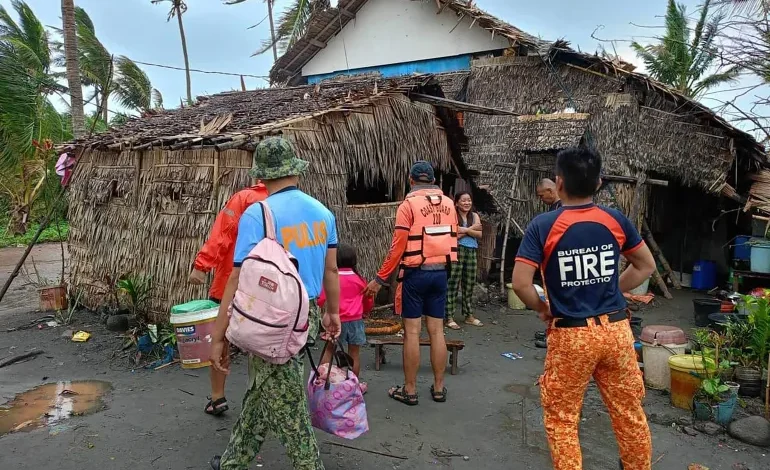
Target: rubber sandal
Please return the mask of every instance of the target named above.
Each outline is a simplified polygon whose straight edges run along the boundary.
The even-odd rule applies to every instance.
[[[467,324],[473,326],[480,327],[484,326],[482,322],[475,318],[471,321],[467,321],[466,319],[465,324]]]
[[[454,320],[450,320],[452,321],[447,322],[446,326],[451,329],[454,330],[460,330],[461,328]]]
[[[227,398],[223,397],[213,402],[209,396],[209,401],[205,407],[204,412],[210,415],[219,416],[230,409],[227,403]]]
[[[447,396],[447,390],[444,386],[441,392],[436,392],[433,385],[432,385],[430,389],[433,401],[441,403],[446,402]]]
[[[413,406],[418,405],[418,395],[416,394],[412,395],[406,394],[403,386],[395,386],[388,391],[389,397],[393,399],[409,406]]]

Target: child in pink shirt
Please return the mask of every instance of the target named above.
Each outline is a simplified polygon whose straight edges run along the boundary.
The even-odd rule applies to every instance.
[[[340,282],[340,298],[339,302],[340,318],[342,325],[339,341],[342,346],[347,348],[347,352],[353,360],[353,371],[360,380],[360,347],[366,345],[366,337],[363,316],[371,311],[374,305],[374,298],[365,296],[363,292],[366,287],[367,283],[356,271],[357,257],[355,248],[350,245],[342,243],[337,247],[337,260]],[[319,306],[323,306],[326,294],[322,292],[318,302]],[[330,360],[329,352],[321,359],[322,364]],[[364,382],[360,382],[362,392],[366,392],[368,385]]]

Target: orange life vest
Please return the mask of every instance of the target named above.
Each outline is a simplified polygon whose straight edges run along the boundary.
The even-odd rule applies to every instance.
[[[409,268],[418,267],[425,264],[446,264],[451,268],[451,263],[457,261],[457,215],[453,201],[444,195],[440,189],[424,189],[412,192],[406,197],[405,202],[410,207],[413,217],[413,222],[409,229],[407,246],[402,258],[402,266]]]

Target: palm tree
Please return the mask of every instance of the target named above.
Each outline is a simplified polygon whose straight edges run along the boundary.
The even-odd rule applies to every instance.
[[[266,0],[268,4],[268,9],[271,28],[271,38],[267,40],[263,41],[262,47],[252,55],[259,55],[267,51],[272,49],[276,60],[279,54],[282,54],[291,47],[301,38],[305,35],[311,16],[316,10],[330,8],[330,0],[294,0],[283,12],[278,20],[278,25],[274,28],[273,21],[273,15],[272,11],[274,0]],[[228,0],[224,3],[231,4],[241,3],[247,0]]]
[[[137,64],[125,56],[120,56],[115,61],[115,66],[117,70],[117,76],[115,80],[115,87],[114,92],[117,97],[120,104],[125,108],[131,109],[142,113],[146,113],[153,109],[162,109],[163,105],[162,95],[157,89],[153,89],[149,78],[143,70],[137,66]]]
[[[106,125],[109,121],[109,99],[115,95],[125,109],[142,113],[152,109],[151,100],[145,97],[151,95],[156,99],[155,108],[162,107],[162,97],[158,91],[151,88],[149,77],[130,59],[126,57],[115,59],[97,37],[95,26],[86,11],[77,6],[75,11],[78,39],[79,59],[81,79],[84,86],[93,88],[94,95],[85,101],[90,102],[95,100],[97,110],[101,110],[100,120]],[[55,48],[59,53],[57,64],[64,65],[64,60],[61,43],[55,43]],[[149,89],[149,91],[136,92],[136,85],[144,90]]]
[[[6,193],[12,203],[10,229],[13,234],[25,233],[31,209],[37,199],[46,176],[46,158],[50,157],[50,148],[42,143],[49,139],[57,142],[62,138],[64,126],[63,120],[48,98],[49,94],[67,91],[56,82],[60,76],[52,72],[51,48],[48,34],[42,24],[28,5],[21,0],[12,0],[12,6],[18,17],[18,23],[4,7],[0,4],[0,191]]]
[[[168,14],[168,22],[176,16],[178,23],[183,53],[186,72],[187,100],[188,104],[192,104],[191,79],[190,72],[189,59],[185,34],[182,16],[187,10],[187,6],[184,0],[151,0],[152,4],[157,4],[165,2],[171,3],[171,8]]]
[[[688,23],[685,6],[676,4],[674,0],[669,0],[665,20],[665,33],[658,44],[643,46],[636,42],[632,43],[632,47],[645,64],[650,75],[656,79],[689,97],[696,98],[711,88],[737,80],[741,72],[741,67],[733,66],[723,69],[715,64],[719,52],[715,40],[724,16],[720,14],[709,16],[710,0],[706,0],[701,9],[699,18],[693,30]],[[715,73],[707,75],[709,71],[715,69]]]
[[[64,49],[66,60],[66,66],[67,80],[69,87],[73,134],[75,138],[82,137],[85,133],[85,127],[83,107],[83,99],[78,60],[77,29],[76,25],[74,4],[73,0],[62,0],[61,5],[63,26],[64,44]]]
[[[264,0],[267,5],[270,30],[271,37],[270,42],[274,57],[274,61],[277,61],[278,57],[273,13],[274,0]],[[225,4],[229,5],[233,5],[242,3],[248,0],[226,0]]]

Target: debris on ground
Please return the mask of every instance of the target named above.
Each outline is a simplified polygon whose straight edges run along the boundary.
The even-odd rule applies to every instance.
[[[83,331],[77,331],[72,337],[72,341],[75,342],[86,342],[90,339],[91,335],[89,332]]]
[[[43,353],[43,350],[34,351],[19,355],[0,361],[0,368],[2,368],[15,363],[28,359],[33,358]]]
[[[507,353],[502,353],[501,356],[505,357],[512,360],[523,359],[523,357],[522,355],[518,353],[506,352]]]

